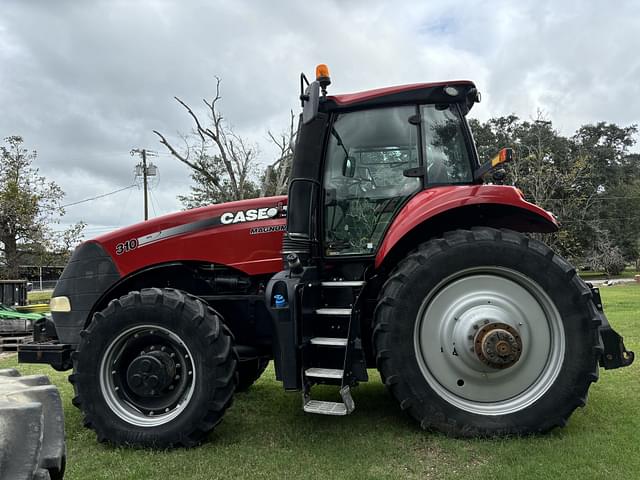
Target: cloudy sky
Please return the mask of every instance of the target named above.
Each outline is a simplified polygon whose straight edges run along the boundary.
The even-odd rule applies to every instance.
[[[622,125],[640,122],[640,1],[547,1],[543,0],[493,1],[345,1],[337,2],[160,0],[134,1],[2,0],[0,8],[0,137],[22,134],[28,147],[39,152],[38,167],[66,190],[66,204],[131,185],[136,161],[129,153],[133,147],[154,149],[161,154],[152,160],[160,169],[159,183],[153,189],[151,215],[180,209],[176,196],[189,190],[188,169],[167,155],[151,130],[157,129],[171,137],[191,129],[189,118],[172,98],[175,94],[196,107],[214,92],[214,75],[223,78],[223,112],[236,131],[260,145],[262,163],[270,160],[274,153],[266,138],[267,129],[278,132],[286,127],[289,109],[298,109],[298,72],[312,73],[316,63],[328,63],[332,74],[331,93],[343,93],[396,84],[463,78],[475,80],[483,95],[483,102],[474,108],[473,116],[482,119],[514,112],[526,119],[542,108],[560,131],[568,135],[581,124],[599,121],[617,122]],[[87,222],[87,237],[142,219],[142,192],[136,188],[68,208],[64,223]]]

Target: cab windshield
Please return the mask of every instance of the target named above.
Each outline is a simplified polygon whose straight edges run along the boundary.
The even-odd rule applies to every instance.
[[[419,149],[422,149],[427,168],[426,182],[434,184],[471,182],[471,165],[462,131],[459,114],[455,108],[426,105],[419,108],[424,140],[420,142],[417,125],[408,120],[417,114],[416,106],[391,107],[340,114],[333,122],[325,165],[324,238],[326,255],[367,255],[375,252],[387,227],[406,200],[423,187],[422,178],[405,176],[405,170],[420,166]]]

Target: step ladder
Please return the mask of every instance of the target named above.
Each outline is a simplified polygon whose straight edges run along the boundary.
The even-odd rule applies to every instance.
[[[359,294],[365,285],[365,281],[360,281],[336,279],[307,285],[316,292],[307,296],[318,305],[302,316],[302,331],[304,339],[302,356],[303,410],[308,413],[342,416],[352,413],[356,407],[351,394],[351,388],[367,373],[364,364],[364,355],[361,348],[358,304]],[[340,402],[311,399],[311,388],[317,384],[326,384],[339,386]],[[362,364],[354,375],[354,364],[359,362]],[[326,331],[335,329],[335,336],[330,336]],[[332,305],[331,301],[337,301],[339,305]],[[326,333],[316,336],[317,331]],[[340,326],[334,329],[332,325]]]

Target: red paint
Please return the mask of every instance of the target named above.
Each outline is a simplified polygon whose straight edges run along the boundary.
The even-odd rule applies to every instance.
[[[463,85],[474,86],[474,83],[468,80],[454,80],[456,81],[423,83],[395,86],[376,89],[348,94],[344,94],[331,96],[327,97],[334,101],[339,105],[343,106],[372,99],[372,98],[401,93],[407,91],[429,88],[445,86]]]
[[[101,244],[114,260],[119,271],[123,277],[140,269],[157,264],[174,261],[201,261],[215,263],[232,267],[251,275],[277,272],[282,269],[282,232],[278,232],[250,235],[250,230],[256,227],[286,224],[286,218],[276,218],[226,225],[189,232],[146,245],[120,255],[116,255],[116,244],[176,226],[220,216],[224,213],[266,207],[275,207],[279,204],[286,205],[287,196],[280,196],[246,200],[208,206],[158,217],[99,236],[93,240]]]
[[[466,185],[464,186],[447,186],[431,188],[423,191],[414,196],[401,210],[392,223],[378,251],[375,261],[375,268],[379,267],[386,256],[399,241],[415,227],[441,213],[454,208],[477,204],[497,204],[518,207],[537,215],[550,224],[550,232],[558,229],[558,223],[550,213],[539,207],[524,200],[516,188],[509,186],[485,185]]]

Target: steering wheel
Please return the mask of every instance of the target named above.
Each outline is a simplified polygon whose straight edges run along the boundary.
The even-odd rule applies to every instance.
[[[360,193],[365,193],[376,188],[376,185],[374,179],[366,179],[359,177],[336,177],[331,179],[331,183],[335,186],[336,190],[340,191],[343,195],[339,196],[354,196]],[[356,190],[354,192],[354,186]]]

